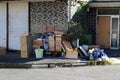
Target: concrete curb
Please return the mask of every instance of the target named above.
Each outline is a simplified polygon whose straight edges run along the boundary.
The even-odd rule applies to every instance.
[[[23,63],[0,63],[0,68],[25,68],[30,69],[31,68],[35,69],[36,67],[36,69],[43,68],[50,68],[63,67],[75,67],[88,66],[95,66],[93,65],[87,65],[86,63],[90,61],[84,61],[76,62],[70,61],[72,62],[58,62],[44,63],[33,63],[35,62],[29,63],[31,62]],[[110,65],[120,65],[120,63],[113,63]],[[98,64],[98,66],[99,66],[99,65]]]
[[[36,63],[38,64],[34,63],[36,64],[32,63],[0,63],[0,68],[29,68],[27,69],[32,68],[49,68],[62,67],[75,67],[86,66],[86,63],[84,62],[80,63],[82,62],[73,62],[75,63],[71,62],[66,63],[68,62],[64,63]]]
[[[31,64],[19,63],[0,63],[0,68],[31,68],[32,65]]]

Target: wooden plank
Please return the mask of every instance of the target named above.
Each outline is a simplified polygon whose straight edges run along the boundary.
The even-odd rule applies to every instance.
[[[71,42],[65,41],[62,42],[64,47],[66,51],[73,51],[73,49],[70,43]]]

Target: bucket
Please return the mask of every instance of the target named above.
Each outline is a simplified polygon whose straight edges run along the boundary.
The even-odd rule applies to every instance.
[[[43,58],[43,49],[35,49],[35,54],[36,58]]]

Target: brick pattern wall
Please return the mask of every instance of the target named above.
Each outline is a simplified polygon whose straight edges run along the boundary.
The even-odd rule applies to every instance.
[[[31,2],[30,5],[30,21],[31,33],[41,33],[45,31],[46,26],[55,26],[55,30],[63,31],[67,31],[68,27],[68,23],[67,12],[67,3],[63,1],[55,1],[53,2]]]

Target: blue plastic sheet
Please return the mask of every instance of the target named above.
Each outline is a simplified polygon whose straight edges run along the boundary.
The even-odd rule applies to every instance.
[[[95,59],[100,58],[102,58],[104,55],[104,57],[108,57],[106,53],[105,53],[103,49],[101,50],[95,49],[97,50],[94,50],[91,56]]]

